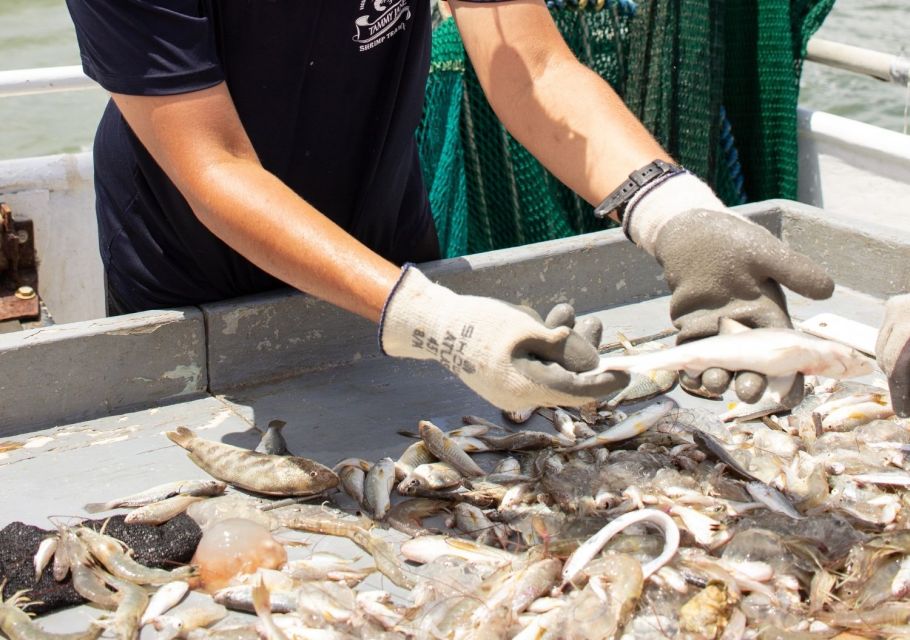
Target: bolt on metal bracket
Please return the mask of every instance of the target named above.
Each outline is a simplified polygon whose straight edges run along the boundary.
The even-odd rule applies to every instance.
[[[0,321],[33,319],[40,317],[40,307],[38,291],[38,279],[33,224],[31,220],[15,220],[11,209],[8,204],[0,202]]]

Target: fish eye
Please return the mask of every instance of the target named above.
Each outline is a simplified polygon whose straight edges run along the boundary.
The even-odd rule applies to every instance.
[[[318,472],[314,470],[315,471],[311,471],[310,474],[311,477],[315,478],[318,476]]]

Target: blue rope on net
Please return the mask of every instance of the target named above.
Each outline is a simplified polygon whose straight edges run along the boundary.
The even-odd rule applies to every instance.
[[[725,107],[721,105],[720,112],[721,126],[720,139],[725,155],[726,164],[730,172],[730,176],[739,195],[740,200],[739,204],[747,203],[747,195],[744,188],[744,177],[738,151],[736,148],[731,124],[728,118]]]

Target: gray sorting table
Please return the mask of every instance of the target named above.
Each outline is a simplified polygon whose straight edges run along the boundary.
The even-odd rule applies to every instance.
[[[297,292],[283,292],[191,308],[146,313],[0,335],[0,443],[18,442],[24,446],[0,453],[0,527],[16,520],[49,528],[48,516],[80,516],[84,502],[105,500],[172,480],[205,476],[162,432],[185,425],[204,437],[252,448],[260,435],[253,429],[279,417],[289,423],[284,432],[292,451],[330,465],[350,455],[370,459],[399,454],[409,442],[395,433],[400,428],[415,430],[419,419],[430,419],[442,427],[455,427],[466,413],[499,420],[499,412],[434,363],[390,359],[379,354],[374,325]],[[617,229],[572,238],[422,265],[429,276],[459,292],[494,296],[546,312],[555,302],[571,302],[581,314],[596,314],[604,322],[606,342],[619,330],[633,338],[670,328],[667,291],[656,262],[628,242]],[[910,290],[910,230],[856,226],[859,222],[788,201],[767,201],[740,210],[825,266],[839,285],[831,301],[813,302],[789,293],[790,310],[795,320],[830,311],[878,327],[885,297]],[[86,613],[77,610],[51,616],[48,628],[58,630],[85,620]],[[724,404],[694,399],[676,390],[672,395],[683,405],[723,408]],[[349,542],[321,541],[319,549],[335,546],[354,551]],[[390,585],[377,576],[373,587]]]

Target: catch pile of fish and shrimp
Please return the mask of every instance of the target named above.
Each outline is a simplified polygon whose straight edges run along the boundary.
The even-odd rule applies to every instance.
[[[874,638],[910,637],[910,421],[894,417],[885,387],[805,375],[805,399],[788,409],[771,397],[752,405],[721,405],[723,412],[681,408],[663,395],[675,384],[675,374],[640,371],[621,395],[577,410],[537,408],[532,428],[520,423],[533,414],[503,416],[498,424],[467,415],[462,426],[445,430],[426,420],[404,436],[399,458],[340,460],[331,468],[288,452],[278,420],[269,426],[256,452],[205,439],[182,427],[166,435],[214,480],[172,482],[135,495],[85,506],[92,513],[128,507],[127,521],[157,525],[186,511],[204,533],[191,564],[167,570],[146,568],[132,559],[129,549],[100,530],[72,522],[40,545],[34,569],[67,580],[101,613],[82,633],[54,637],[27,616],[28,594],[17,594],[0,604],[0,628],[10,639],[124,637],[142,637],[313,639],[372,638],[481,639],[712,638]],[[337,554],[321,548],[326,536],[341,537],[350,553]]]

